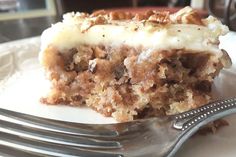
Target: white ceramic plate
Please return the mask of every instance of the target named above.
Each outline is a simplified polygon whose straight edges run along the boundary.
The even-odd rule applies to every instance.
[[[39,37],[27,39],[6,43],[0,45],[0,107],[29,114],[50,118],[69,121],[85,123],[114,123],[115,120],[111,118],[106,118],[92,110],[87,108],[80,108],[65,106],[49,106],[41,104],[40,105],[39,98],[46,94],[49,88],[49,82],[45,79],[43,71],[40,67],[38,60],[38,55],[40,43]],[[207,157],[211,156],[218,157],[236,157],[236,115],[233,115],[227,118],[231,126],[223,128],[216,134],[212,134],[205,136],[195,136],[186,142],[176,155],[176,157]],[[226,36],[221,39],[222,45],[220,46],[228,51],[233,61],[233,67],[227,70],[223,70],[219,77],[217,77],[215,81],[214,92],[216,98],[224,98],[236,96],[236,51],[236,43],[236,33],[231,32]]]

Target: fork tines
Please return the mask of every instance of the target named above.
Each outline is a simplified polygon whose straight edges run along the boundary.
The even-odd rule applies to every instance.
[[[15,156],[14,154],[17,153],[17,156],[51,156],[70,156],[107,157],[105,156],[114,157],[123,156],[114,150],[122,148],[121,147],[120,143],[112,140],[112,138],[117,137],[118,133],[113,126],[105,125],[96,125],[82,124],[60,121],[37,117],[3,109],[0,109],[0,148],[4,148],[0,150],[0,155]]]

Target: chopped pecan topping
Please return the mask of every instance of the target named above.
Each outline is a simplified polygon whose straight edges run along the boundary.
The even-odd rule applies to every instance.
[[[152,10],[149,10],[145,12],[145,14],[148,18],[149,17],[154,14],[156,13]]]
[[[132,19],[133,15],[132,13],[128,12],[110,12],[109,15],[109,19],[112,20],[127,20]]]
[[[171,21],[174,23],[180,23],[189,24],[204,25],[202,21],[200,16],[199,15],[196,11],[189,7],[186,7],[177,12],[171,15],[170,16]]]
[[[197,12],[192,12],[191,14],[181,17],[183,18],[183,22],[187,21],[185,22],[188,24],[192,24],[203,25],[203,24],[200,17]]]
[[[81,28],[81,32],[85,32],[86,31],[90,28],[95,25],[102,24],[106,24],[107,22],[106,18],[103,16],[100,15],[92,18],[87,19],[82,23]]]
[[[132,19],[133,18],[133,14],[129,12],[126,12],[125,15],[126,20]]]
[[[108,21],[104,18],[106,17],[104,17],[100,15],[101,16],[97,16],[94,20],[94,24],[104,24]]]
[[[172,22],[170,21],[169,12],[159,12],[157,13],[156,13],[152,15],[148,18],[148,21],[155,22],[161,24],[166,24]]]
[[[136,14],[133,19],[133,20],[137,21],[141,21],[146,19],[146,15],[142,14]]]
[[[94,12],[89,16],[91,17],[95,17],[101,15],[106,15],[107,14],[105,10],[99,10],[95,12]]]
[[[109,18],[112,20],[119,20],[119,17],[118,12],[110,12],[109,14]]]
[[[81,13],[80,12],[79,17],[84,17],[84,21],[81,24],[81,31],[84,32],[94,25],[103,24],[109,24],[107,23],[113,24],[117,24],[117,23],[113,21],[124,20],[141,21],[148,22],[162,24],[167,24],[171,23],[176,24],[174,23],[185,24],[189,24],[204,25],[204,24],[200,16],[196,11],[189,7],[186,7],[173,14],[171,14],[167,11],[159,12],[151,10],[148,11],[144,13],[137,13],[135,14],[131,12],[115,11],[110,12],[108,11],[100,10],[95,12],[89,16],[86,14]],[[75,16],[78,14],[74,15]]]

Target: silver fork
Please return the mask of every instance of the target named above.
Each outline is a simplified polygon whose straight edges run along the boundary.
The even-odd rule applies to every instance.
[[[61,156],[70,157],[74,156],[95,157],[124,157],[122,156],[135,157],[142,156],[169,157],[173,156],[183,143],[201,127],[210,122],[236,112],[236,98],[232,98],[225,100],[212,102],[202,107],[176,115],[163,118],[152,118],[123,123],[113,124],[106,124],[102,125],[98,124],[83,124],[47,119],[20,113],[3,109],[0,109],[0,155],[5,156],[29,157],[36,156]]]

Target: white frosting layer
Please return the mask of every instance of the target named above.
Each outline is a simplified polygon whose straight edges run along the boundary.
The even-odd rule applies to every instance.
[[[218,53],[222,52],[218,48],[218,39],[220,35],[224,35],[228,32],[228,28],[220,23],[221,22],[211,16],[203,21],[206,26],[203,26],[191,24],[176,24],[160,25],[144,24],[131,22],[126,24],[114,25],[110,24],[98,25],[94,25],[84,32],[81,32],[82,25],[75,20],[67,19],[52,26],[43,32],[41,39],[41,54],[49,46],[53,46],[57,48],[60,52],[67,52],[64,50],[70,49],[79,45],[80,44],[90,44],[94,45],[99,44],[108,44],[114,46],[118,46],[124,44],[134,47],[143,46],[144,48],[148,48],[160,50],[183,49],[195,51],[206,51],[214,53]]]

